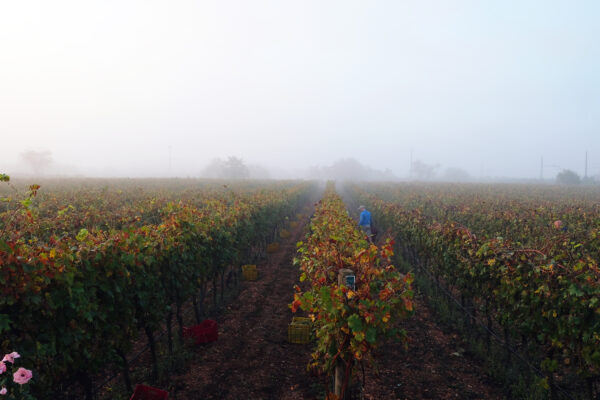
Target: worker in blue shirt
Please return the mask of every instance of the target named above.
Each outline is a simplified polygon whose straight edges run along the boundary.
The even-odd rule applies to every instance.
[[[374,243],[372,242],[371,221],[371,215],[369,211],[367,211],[365,206],[361,205],[359,208],[360,214],[360,218],[358,224],[359,228],[366,234],[369,241],[369,242]]]

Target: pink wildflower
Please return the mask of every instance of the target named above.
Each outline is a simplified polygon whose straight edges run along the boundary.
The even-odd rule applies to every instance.
[[[560,229],[561,228],[563,224],[561,220],[555,220],[553,224],[556,229]]]
[[[0,362],[0,374],[3,374],[6,370],[7,368],[4,362]]]
[[[7,390],[6,387],[3,387],[0,391],[0,395],[5,395],[7,394]]]
[[[21,367],[13,374],[13,381],[18,384],[22,385],[27,383],[32,377],[32,371]]]
[[[15,352],[11,352],[13,353],[6,354],[2,360],[2,362],[7,362],[14,363],[14,359],[18,358],[20,357],[19,353]]]

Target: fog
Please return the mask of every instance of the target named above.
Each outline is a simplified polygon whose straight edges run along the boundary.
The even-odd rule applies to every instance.
[[[275,178],[300,177],[330,177],[339,166],[374,179],[524,179],[551,178],[565,168],[584,176],[586,150],[590,177],[600,172],[600,1],[585,1],[355,1],[94,1],[0,1],[0,173],[17,174],[138,177],[198,176],[234,157],[248,166],[248,175]],[[41,166],[31,161],[31,156],[41,158]]]

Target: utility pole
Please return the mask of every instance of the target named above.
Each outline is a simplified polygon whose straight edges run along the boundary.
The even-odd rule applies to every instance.
[[[172,146],[169,145],[168,147],[169,153],[169,166],[168,170],[169,174],[169,177],[171,177],[172,157]]]
[[[410,152],[410,164],[409,175],[409,179],[412,179],[413,169],[413,150],[411,147]]]

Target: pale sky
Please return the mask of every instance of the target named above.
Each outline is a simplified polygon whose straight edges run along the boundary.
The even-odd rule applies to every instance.
[[[56,164],[88,175],[156,176],[197,174],[213,157],[241,156],[245,162],[290,171],[330,164],[341,157],[352,157],[376,169],[389,168],[400,177],[408,173],[410,155],[426,163],[462,168],[474,176],[539,177],[541,155],[545,159],[547,178],[567,167],[583,175],[585,150],[589,152],[589,174],[600,174],[600,1],[515,0],[511,1],[424,1],[291,1],[283,0],[155,1],[46,1],[0,1],[0,172],[17,173],[19,155],[27,150],[50,151]]]

